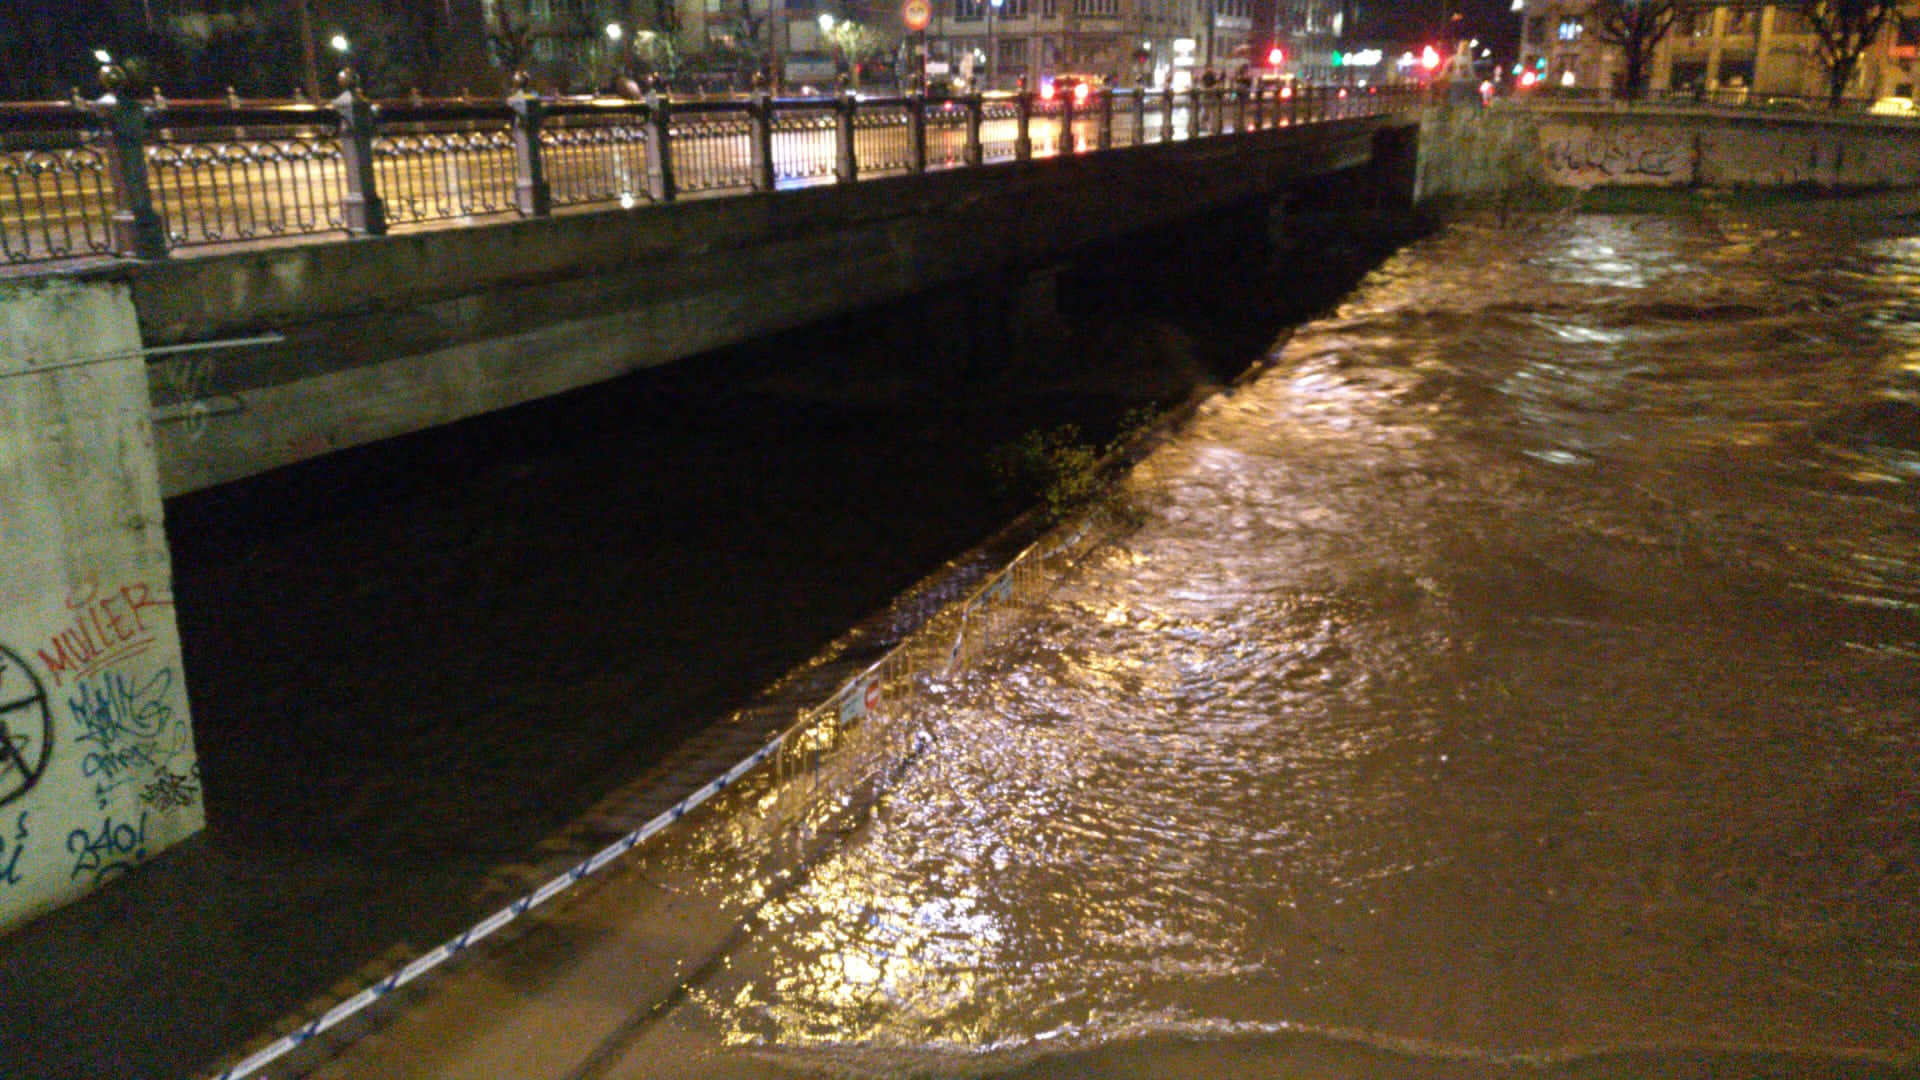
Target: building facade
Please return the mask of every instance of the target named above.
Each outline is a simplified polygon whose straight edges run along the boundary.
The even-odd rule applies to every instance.
[[[1697,92],[1707,97],[1737,103],[1756,98],[1825,98],[1828,78],[1817,48],[1817,39],[1800,5],[1718,5],[1683,9],[1670,33],[1656,47],[1650,67],[1649,89],[1656,92]],[[1594,32],[1590,0],[1528,0],[1523,16],[1520,63],[1538,71],[1547,85],[1590,90],[1619,91],[1625,65],[1619,49],[1601,43]],[[1864,53],[1847,97],[1860,99],[1913,95],[1920,30],[1920,6],[1892,22],[1880,40]]]

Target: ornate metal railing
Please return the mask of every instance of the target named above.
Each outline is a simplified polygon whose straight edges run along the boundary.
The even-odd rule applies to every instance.
[[[1083,98],[1014,93],[929,100],[920,96],[775,98],[763,92],[725,100],[547,100],[522,88],[502,102],[368,101],[347,74],[344,93],[327,104],[142,101],[117,93],[60,105],[0,106],[0,264],[27,264],[99,255],[158,259],[185,248],[327,234],[374,235],[395,227],[550,214],[557,208],[665,202],[702,193],[748,192],[1132,147],[1407,109],[1423,98],[1418,87],[1354,91],[1236,86],[1188,91],[1102,90]]]

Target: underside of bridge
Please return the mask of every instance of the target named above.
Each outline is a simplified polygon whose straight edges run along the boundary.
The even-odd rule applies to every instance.
[[[1415,128],[1408,117],[1372,117],[1223,138],[770,194],[710,199],[472,228],[253,250],[124,268],[149,349],[279,334],[275,343],[155,356],[151,370],[163,491],[180,494],[330,452],[468,417],[853,312],[974,282],[1008,282],[1018,294],[1029,272],[1046,272],[1084,249],[1252,202],[1268,202],[1328,174],[1367,174],[1410,198]]]

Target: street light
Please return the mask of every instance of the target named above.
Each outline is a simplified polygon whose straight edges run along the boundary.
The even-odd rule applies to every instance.
[[[831,35],[833,29],[835,25],[835,17],[830,13],[823,12],[819,15],[817,20],[820,30],[823,35]]]
[[[623,35],[622,27],[617,23],[611,22],[606,25],[604,32],[610,43],[616,43],[620,41]]]
[[[329,45],[338,53],[344,55],[350,50],[350,44],[348,39],[343,33],[336,33],[329,39]]]
[[[992,90],[997,86],[997,50],[994,34],[994,25],[995,17],[1005,0],[989,0],[987,15],[987,83],[985,89]]]
[[[103,65],[109,65],[113,62],[111,55],[106,49],[100,48],[93,49],[93,56],[96,61]]]

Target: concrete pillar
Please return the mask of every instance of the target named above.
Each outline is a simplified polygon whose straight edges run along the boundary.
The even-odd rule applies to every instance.
[[[205,822],[174,610],[170,561],[164,533],[145,365],[127,286],[46,278],[0,282],[0,601],[0,931],[80,896],[199,830]]]

